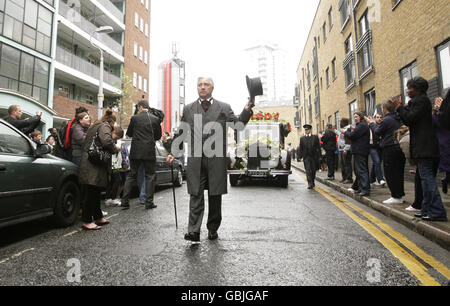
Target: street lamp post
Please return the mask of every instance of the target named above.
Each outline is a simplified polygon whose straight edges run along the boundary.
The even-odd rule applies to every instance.
[[[98,49],[100,52],[100,68],[99,81],[98,102],[98,119],[101,119],[103,115],[103,102],[104,98],[103,91],[103,80],[104,66],[103,49],[96,45],[92,42],[92,34],[95,33],[111,33],[114,29],[110,26],[104,26],[98,28],[91,34],[90,41],[91,45]]]

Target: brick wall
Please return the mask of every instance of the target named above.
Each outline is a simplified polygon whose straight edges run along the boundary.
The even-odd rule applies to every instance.
[[[61,96],[55,94],[53,101],[53,109],[57,112],[56,116],[70,119],[74,118],[75,113],[75,109],[82,106],[88,109],[90,115],[93,120],[97,120],[98,114],[98,108],[95,106]]]

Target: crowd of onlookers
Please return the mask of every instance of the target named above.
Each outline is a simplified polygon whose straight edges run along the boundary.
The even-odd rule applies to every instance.
[[[428,82],[419,76],[410,80],[407,84],[408,103],[404,106],[400,96],[388,99],[382,103],[382,114],[378,113],[373,118],[367,116],[362,112],[353,113],[354,125],[349,118],[341,118],[340,127],[336,128],[329,123],[325,132],[319,133],[322,149],[321,166],[328,169],[328,180],[335,180],[335,170],[340,166],[342,175],[341,183],[352,185],[348,190],[361,196],[366,196],[370,195],[371,186],[387,186],[391,193],[391,197],[382,203],[387,204],[400,204],[405,202],[404,177],[406,161],[414,168],[411,173],[415,174],[415,198],[413,204],[405,209],[415,212],[416,217],[420,217],[424,220],[441,221],[447,221],[446,213],[436,181],[438,170],[443,173],[442,184],[442,192],[447,194],[450,181],[450,124],[449,89],[444,98],[438,97],[433,104],[427,96]],[[372,161],[372,166],[369,170],[369,156]]]

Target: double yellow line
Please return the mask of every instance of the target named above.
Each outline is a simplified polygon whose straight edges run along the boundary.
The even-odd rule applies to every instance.
[[[413,253],[424,262],[433,268],[448,279],[450,279],[450,271],[445,265],[426,253],[415,244],[409,240],[403,235],[377,218],[336,194],[328,192],[318,187],[314,189],[334,204],[375,238],[408,268],[414,276],[416,276],[422,285],[429,286],[438,286],[442,285],[430,275],[427,268],[413,256],[409,252]],[[366,218],[366,220],[358,216],[355,212]],[[402,247],[398,244],[401,243],[405,248]],[[406,247],[410,252],[405,249]]]

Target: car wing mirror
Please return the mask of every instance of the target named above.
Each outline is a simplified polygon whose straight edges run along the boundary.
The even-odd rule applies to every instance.
[[[46,144],[39,144],[36,149],[35,152],[35,157],[40,158],[41,158],[45,155],[51,153],[52,149],[50,145]]]

